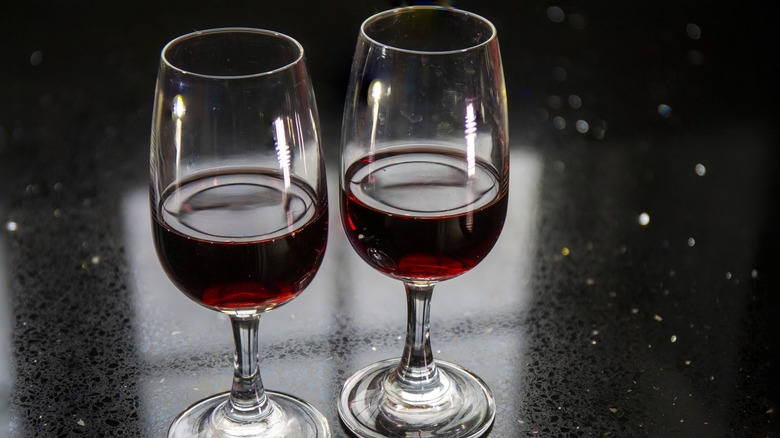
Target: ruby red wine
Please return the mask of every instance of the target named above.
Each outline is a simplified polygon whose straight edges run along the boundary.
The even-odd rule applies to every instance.
[[[343,224],[351,244],[363,258],[376,269],[392,277],[403,280],[443,280],[463,274],[479,263],[493,247],[503,227],[507,208],[507,184],[490,165],[480,160],[443,148],[420,148],[397,149],[372,155],[354,163],[346,171],[343,187],[341,208]]]
[[[322,260],[327,241],[327,201],[319,198],[307,184],[296,178],[285,179],[279,172],[204,173],[166,190],[161,197],[159,207],[153,206],[153,233],[158,256],[164,269],[175,285],[196,302],[215,309],[271,309],[285,303],[299,294],[312,280]]]

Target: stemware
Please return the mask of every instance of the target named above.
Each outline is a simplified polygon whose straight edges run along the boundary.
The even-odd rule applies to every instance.
[[[407,335],[402,356],[366,366],[344,382],[337,405],[341,419],[353,433],[365,437],[477,437],[491,427],[496,407],[489,387],[477,376],[459,365],[433,359],[429,330],[430,302],[434,285],[467,272],[484,259],[499,237],[507,211],[509,158],[505,85],[495,27],[479,15],[449,7],[415,6],[389,10],[370,17],[361,25],[351,73],[343,121],[340,185],[340,209],[344,229],[354,249],[373,268],[404,283],[407,295]]]
[[[235,341],[234,374],[231,391],[203,399],[178,416],[169,428],[169,437],[330,437],[328,422],[312,405],[294,396],[265,390],[260,377],[258,324],[261,314],[283,305],[299,295],[311,281],[319,267],[325,250],[328,224],[325,170],[319,140],[319,123],[313,91],[306,69],[302,46],[289,36],[266,30],[243,28],[224,28],[196,32],[176,38],[162,49],[155,94],[150,161],[150,200],[154,241],[159,260],[172,282],[193,301],[229,316]]]

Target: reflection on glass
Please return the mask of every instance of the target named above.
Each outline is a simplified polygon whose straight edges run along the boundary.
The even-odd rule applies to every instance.
[[[11,344],[10,340],[12,327],[11,300],[10,284],[7,275],[7,263],[5,251],[5,243],[0,232],[0,435],[2,435],[4,429],[8,427],[10,418],[10,390],[12,381],[11,372]],[[17,227],[15,222],[8,222],[14,226],[6,225],[7,232],[15,231]]]
[[[376,362],[358,371],[345,382],[338,403],[340,417],[351,431],[363,437],[473,437],[482,434],[492,423],[495,413],[494,399],[488,386],[476,375],[454,363],[433,359],[429,328],[431,295],[436,284],[459,276],[475,268],[494,246],[506,219],[509,159],[506,93],[495,27],[484,18],[452,8],[422,6],[393,9],[366,19],[360,30],[344,111],[340,179],[342,224],[355,251],[374,269],[403,283],[407,297],[407,334],[401,358]]]

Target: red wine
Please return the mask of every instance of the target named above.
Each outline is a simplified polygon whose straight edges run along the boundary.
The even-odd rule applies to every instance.
[[[479,263],[493,247],[503,227],[507,208],[507,185],[490,165],[478,159],[469,159],[464,154],[441,148],[412,147],[377,153],[352,164],[345,173],[341,207],[343,224],[352,245],[365,260],[376,269],[392,277],[403,280],[443,280],[463,274]]]
[[[162,195],[158,206],[153,206],[153,234],[158,256],[164,269],[175,285],[196,302],[215,309],[270,309],[281,305],[295,297],[310,283],[323,258],[327,237],[327,201],[319,198],[307,184],[295,178],[285,180],[279,172],[204,173],[167,190]]]

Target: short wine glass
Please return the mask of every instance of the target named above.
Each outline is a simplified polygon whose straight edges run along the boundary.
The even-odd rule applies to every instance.
[[[154,242],[160,262],[173,283],[193,301],[229,316],[236,345],[232,391],[205,398],[178,416],[170,427],[168,437],[330,437],[328,422],[312,405],[294,396],[264,390],[259,371],[258,325],[261,314],[283,305],[299,295],[311,281],[319,267],[325,251],[328,225],[325,169],[319,141],[319,123],[313,91],[305,64],[302,46],[292,38],[272,31],[244,28],[225,28],[196,32],[174,39],[162,50],[155,95],[150,158],[150,201]]]
[[[393,9],[370,17],[361,26],[351,73],[343,121],[340,185],[340,209],[344,229],[354,249],[373,268],[405,284],[408,308],[407,335],[402,357],[368,365],[346,380],[337,403],[340,416],[347,427],[360,437],[474,437],[485,433],[495,418],[495,403],[489,387],[478,377],[457,364],[433,359],[429,329],[430,302],[434,284],[464,274],[484,259],[499,237],[507,211],[509,158],[505,85],[495,28],[488,20],[471,13],[448,7],[416,6]]]

